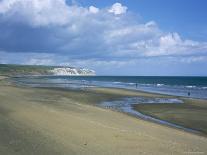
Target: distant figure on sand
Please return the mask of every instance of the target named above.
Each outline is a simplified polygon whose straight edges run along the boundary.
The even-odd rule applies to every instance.
[[[136,82],[136,87],[137,89],[138,85]]]
[[[188,96],[192,95],[190,94],[192,93],[188,92]]]

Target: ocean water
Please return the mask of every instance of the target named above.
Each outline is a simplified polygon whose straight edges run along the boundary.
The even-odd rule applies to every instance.
[[[14,78],[14,80],[21,84],[28,85],[35,87],[57,87],[72,88],[77,89],[75,88],[96,87],[106,87],[121,88],[137,90],[152,92],[171,95],[181,96],[194,98],[207,99],[207,77],[175,77],[153,76],[42,76],[36,77],[22,77]]]

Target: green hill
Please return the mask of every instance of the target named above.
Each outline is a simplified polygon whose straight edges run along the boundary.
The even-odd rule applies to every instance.
[[[0,64],[0,75],[10,76],[27,75],[51,75],[51,74],[50,70],[54,69],[54,66],[45,66],[29,65],[16,65],[4,64]]]

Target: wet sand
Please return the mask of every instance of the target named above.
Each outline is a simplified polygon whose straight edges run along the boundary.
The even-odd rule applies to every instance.
[[[134,109],[142,113],[143,114],[159,119],[163,120],[179,125],[184,126],[184,127],[199,131],[206,136],[207,136],[207,100],[191,99],[183,99],[184,103],[182,104],[140,104],[134,105]]]
[[[74,91],[70,90],[66,91],[61,90],[19,87],[7,84],[0,84],[0,154],[8,155],[17,154],[25,155],[36,154],[42,155],[49,154],[65,154],[70,155],[81,154],[85,155],[102,154],[130,154],[157,154],[161,155],[172,154],[207,154],[207,138],[201,136],[186,132],[164,126],[132,117],[124,114],[94,106],[97,102],[110,99],[116,99],[125,96],[143,95],[150,96],[162,96],[158,95],[117,89],[99,89],[87,91]]]

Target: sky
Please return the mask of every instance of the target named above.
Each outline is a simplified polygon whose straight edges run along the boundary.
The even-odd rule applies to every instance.
[[[121,0],[117,1],[113,0],[32,0],[0,0],[0,63],[11,64],[50,65],[72,66],[92,69],[96,71],[97,75],[143,75],[158,76],[162,75],[171,76],[207,76],[207,18],[206,0],[139,0]]]

